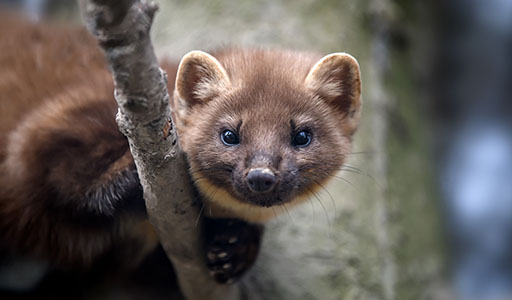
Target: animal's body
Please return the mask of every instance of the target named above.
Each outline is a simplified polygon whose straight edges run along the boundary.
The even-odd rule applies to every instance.
[[[118,130],[115,118],[117,109],[113,94],[113,83],[104,58],[95,41],[84,29],[30,23],[6,17],[0,19],[0,28],[7,28],[0,36],[0,241],[17,251],[42,257],[61,265],[86,265],[114,251],[126,253],[120,256],[133,262],[142,257],[158,242],[146,218],[142,191],[126,139]],[[259,234],[260,230],[249,225],[262,223],[286,207],[299,203],[335,174],[350,151],[351,138],[358,125],[361,104],[359,67],[350,55],[338,53],[323,57],[315,54],[285,51],[229,49],[211,55],[198,51],[191,52],[182,59],[180,65],[164,62],[161,67],[167,72],[173,110],[180,141],[189,161],[191,174],[206,206],[205,214],[214,219],[236,219],[243,229],[236,232]],[[227,274],[221,274],[220,282],[243,272],[247,266]],[[227,229],[212,223],[209,232],[214,235],[211,228]],[[217,259],[209,259],[216,269]]]

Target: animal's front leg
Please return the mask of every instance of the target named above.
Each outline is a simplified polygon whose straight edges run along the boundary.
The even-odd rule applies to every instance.
[[[263,230],[263,226],[246,222],[238,219],[217,219],[205,218],[204,225],[207,264],[211,274],[217,282],[228,284],[232,283],[242,276],[255,262],[259,251]]]

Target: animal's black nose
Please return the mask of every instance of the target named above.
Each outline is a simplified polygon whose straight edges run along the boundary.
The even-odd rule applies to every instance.
[[[262,193],[263,192],[267,192],[271,190],[275,186],[276,182],[276,178],[274,173],[270,169],[266,168],[256,168],[249,171],[246,178],[249,188],[254,192]]]

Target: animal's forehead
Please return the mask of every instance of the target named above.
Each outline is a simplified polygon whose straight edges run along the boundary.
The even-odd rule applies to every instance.
[[[295,111],[307,109],[310,104],[312,95],[306,90],[305,79],[311,67],[317,59],[315,55],[307,55],[299,53],[280,51],[246,50],[242,51],[234,51],[225,56],[221,55],[220,61],[227,71],[232,87],[229,97],[222,97],[226,102],[230,102],[235,105],[237,110],[246,112],[251,110],[268,114],[269,110],[271,115],[278,114],[288,115]]]
[[[279,80],[284,79],[290,81],[303,81],[311,68],[320,56],[315,54],[300,53],[287,51],[268,51],[255,49],[249,50],[237,50],[236,49],[216,55],[222,65],[226,70],[231,80],[236,85],[238,81],[248,83],[252,81],[258,81],[262,79],[271,79],[275,78]]]
[[[313,118],[313,117],[320,108],[315,98],[302,90],[291,87],[284,88],[284,87],[277,88],[274,86],[261,86],[261,88],[254,90],[241,90],[236,92],[221,100],[226,111],[237,117],[242,119],[246,122],[251,122],[265,124],[275,124],[288,123],[292,120],[298,120],[295,122],[303,122]]]

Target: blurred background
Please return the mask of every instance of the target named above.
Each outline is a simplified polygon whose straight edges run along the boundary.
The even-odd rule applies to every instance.
[[[153,30],[153,39],[158,55],[177,59],[192,49],[209,50],[232,45],[249,47],[286,48],[326,53],[343,51],[354,55],[360,62],[363,78],[363,118],[349,162],[336,179],[308,204],[281,216],[268,225],[261,257],[242,283],[250,293],[249,299],[424,299],[503,300],[512,298],[512,98],[512,0],[340,0],[336,1],[290,0],[237,1],[159,0],[160,7]],[[100,269],[78,274],[53,270],[50,264],[10,254],[0,257],[0,299],[14,299],[44,297],[55,299],[79,298],[90,299],[181,299],[173,283],[172,268],[160,250],[132,274],[114,275],[108,270]],[[0,0],[1,9],[21,11],[32,20],[51,20],[68,26],[81,23],[75,2],[67,0]],[[0,34],[10,28],[0,28]]]

